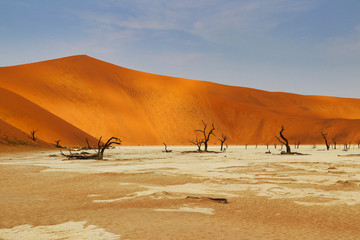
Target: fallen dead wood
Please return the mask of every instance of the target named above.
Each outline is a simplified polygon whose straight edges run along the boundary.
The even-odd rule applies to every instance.
[[[73,153],[69,148],[69,154],[66,154],[61,151],[63,150],[60,150],[61,155],[65,156],[68,160],[75,159],[81,160],[94,159],[98,159],[98,157],[99,157],[97,153],[92,154],[85,152],[77,153]]]
[[[229,203],[227,202],[229,201],[225,198],[219,198],[205,197],[189,196],[185,197],[187,198],[191,198],[200,199],[207,199],[211,200],[225,204]]]
[[[69,154],[64,154],[60,149],[60,153],[68,159],[74,159],[85,160],[90,159],[99,160],[103,160],[103,156],[105,149],[107,149],[113,144],[119,145],[121,144],[121,140],[120,139],[116,137],[112,137],[108,139],[106,143],[104,145],[101,141],[102,137],[100,137],[98,143],[98,147],[95,151],[95,153],[91,154],[87,152],[76,153],[72,153],[71,150],[67,150],[69,151]]]
[[[348,154],[346,155],[338,155],[338,157],[360,157],[360,154]]]
[[[217,154],[222,153],[224,152],[210,151],[206,151],[208,152],[202,151],[194,150],[196,151],[182,151],[181,154],[196,153],[205,153],[203,154],[208,153],[214,153]]]
[[[297,155],[304,156],[309,155],[311,154],[306,154],[297,152],[285,153],[287,152],[283,151],[279,154],[282,155]]]

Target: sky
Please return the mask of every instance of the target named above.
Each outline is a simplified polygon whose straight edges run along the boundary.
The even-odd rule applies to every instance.
[[[288,92],[309,95],[321,95],[360,98],[360,0],[188,0],[21,0],[0,0],[0,66],[9,66],[83,54],[124,67],[157,74],[208,81],[229,85],[247,87],[278,92]]]

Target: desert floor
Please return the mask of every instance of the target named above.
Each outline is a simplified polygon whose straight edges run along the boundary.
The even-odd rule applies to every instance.
[[[130,147],[122,146],[115,149],[106,150],[106,161],[80,160],[65,161],[58,151],[19,152],[0,153],[0,238],[7,239],[267,239],[360,239],[360,157],[355,155],[351,156],[337,156],[360,153],[356,146],[348,151],[335,150],[325,151],[323,145],[313,149],[309,146],[301,146],[297,151],[308,155],[282,155],[271,146],[272,154],[264,154],[267,150],[265,146],[254,147],[230,146],[226,152],[218,153],[183,153],[187,150],[194,150],[195,146],[169,147],[174,152],[164,153],[162,147]],[[223,198],[228,199],[228,205],[211,200],[206,197]],[[199,199],[186,196],[205,197]],[[219,148],[210,147],[211,151]]]

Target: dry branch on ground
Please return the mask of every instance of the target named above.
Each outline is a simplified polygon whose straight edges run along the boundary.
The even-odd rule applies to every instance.
[[[67,155],[65,154],[60,150],[61,154],[69,159],[80,159],[84,160],[88,159],[103,160],[103,157],[105,149],[108,149],[111,145],[115,144],[116,145],[120,145],[122,141],[119,138],[115,137],[110,137],[104,145],[101,141],[102,137],[100,137],[98,142],[98,146],[94,154],[91,154],[87,152],[76,153],[72,153],[70,149],[69,152],[70,154]]]

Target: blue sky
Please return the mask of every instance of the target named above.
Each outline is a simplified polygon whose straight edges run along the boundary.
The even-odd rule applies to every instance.
[[[313,95],[324,95],[360,98],[360,0],[180,0],[29,0],[0,0],[0,66],[8,66],[45,60],[73,55],[85,54],[121,66],[142,71],[171,76],[210,81],[229,85],[249,87],[271,91],[279,91]]]

